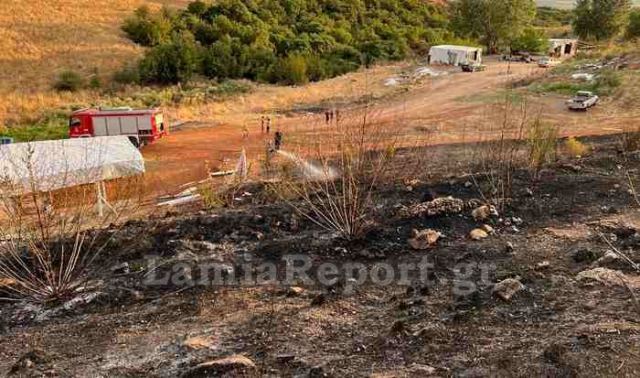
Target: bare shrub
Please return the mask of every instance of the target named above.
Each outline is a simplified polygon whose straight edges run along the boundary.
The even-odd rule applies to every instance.
[[[141,203],[142,185],[139,177],[135,177],[99,184],[87,184],[74,187],[48,190],[41,172],[36,172],[32,161],[27,161],[28,173],[18,183],[5,172],[0,172],[0,279],[6,283],[3,289],[7,300],[25,300],[37,302],[53,301],[68,298],[83,288],[94,273],[94,263],[111,240],[116,236],[123,218],[135,215]],[[67,172],[70,177],[75,173]]]
[[[552,125],[544,123],[538,118],[531,125],[528,131],[529,162],[533,175],[534,179],[537,179],[540,171],[544,165],[548,163],[555,157],[556,149],[556,145],[558,137],[558,128]]]
[[[640,150],[640,128],[636,128],[638,129],[627,130],[622,134],[622,138],[621,143],[623,152],[632,152]]]
[[[287,151],[277,151],[280,159],[285,161],[284,167],[289,167],[292,161],[297,169],[294,174],[287,168],[280,176],[280,180],[270,186],[301,215],[328,231],[337,233],[347,239],[355,239],[363,236],[375,219],[375,192],[378,187],[411,176],[415,171],[419,155],[414,151],[418,144],[415,138],[409,135],[401,137],[394,121],[384,121],[373,116],[366,109],[348,117],[344,117],[321,133],[313,131],[307,137],[303,136],[288,143]]]
[[[528,104],[525,97],[518,103],[513,102],[508,90],[502,109],[502,113],[497,124],[492,117],[484,133],[477,132],[480,136],[475,144],[471,145],[471,156],[467,158],[469,161],[471,176],[477,189],[486,203],[495,205],[502,211],[511,197],[513,189],[513,179],[515,171],[523,165],[522,154],[524,137],[528,122]]]

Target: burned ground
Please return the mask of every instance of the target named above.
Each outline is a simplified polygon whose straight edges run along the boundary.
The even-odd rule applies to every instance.
[[[414,185],[379,189],[377,222],[363,240],[345,241],[323,230],[282,204],[261,202],[218,211],[194,211],[128,223],[101,256],[101,271],[96,277],[85,304],[62,307],[54,303],[44,308],[15,302],[1,305],[0,371],[25,376],[199,376],[198,364],[237,354],[249,357],[255,368],[243,360],[230,362],[246,369],[226,371],[229,376],[451,376],[638,376],[640,369],[640,310],[637,306],[638,274],[629,263],[616,259],[601,259],[612,246],[640,262],[640,218],[627,176],[638,177],[639,155],[620,154],[616,137],[592,139],[595,149],[588,158],[558,162],[543,171],[534,183],[527,171],[517,171],[513,199],[499,215],[486,221],[496,231],[485,240],[471,241],[468,232],[482,225],[471,216],[472,205],[481,197],[467,175],[435,174],[430,180]],[[276,262],[284,270],[283,255],[306,254],[314,264],[357,262],[370,268],[381,263],[420,262],[425,256],[433,265],[426,282],[380,286],[368,282],[345,295],[346,281],[327,287],[294,283],[295,288],[272,285],[249,287],[186,287],[174,284],[145,286],[146,256],[157,256],[160,274],[177,263],[196,264],[216,262],[240,272],[245,262]],[[432,195],[438,198],[450,196],[463,200],[466,206],[462,213],[434,216],[406,216],[406,209]],[[432,228],[445,235],[433,248],[420,251],[412,250],[407,243],[414,229]],[[467,279],[476,289],[457,293],[460,263],[494,266],[485,283],[476,270]],[[626,275],[629,284],[578,279],[578,273],[598,267],[614,269]],[[525,287],[507,301],[492,294],[493,284],[516,277]]]

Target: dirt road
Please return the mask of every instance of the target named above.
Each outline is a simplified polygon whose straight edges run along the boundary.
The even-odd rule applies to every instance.
[[[469,74],[451,70],[451,74],[428,78],[399,90],[377,89],[378,99],[371,102],[367,112],[370,119],[399,128],[408,135],[420,137],[432,144],[451,143],[491,138],[490,130],[503,122],[505,114],[500,105],[504,103],[507,83],[541,75],[546,71],[530,64],[508,63],[493,60],[487,63],[486,71]],[[301,134],[312,137],[317,133],[325,133],[323,112],[284,112],[291,109],[279,110],[283,115],[274,117],[271,134],[261,132],[259,119],[261,114],[248,106],[243,114],[225,115],[217,125],[204,123],[176,131],[156,145],[148,147],[144,152],[147,162],[149,182],[155,194],[176,193],[182,185],[205,178],[207,170],[233,168],[241,150],[246,148],[254,173],[264,157],[267,143],[278,128],[285,132],[285,141]],[[612,116],[605,105],[585,113],[569,112],[564,106],[564,98],[557,96],[538,96],[525,99],[531,116],[535,116],[558,125],[562,135],[589,135],[615,132],[626,122],[624,117]],[[340,108],[340,114],[344,119],[362,116],[362,103]],[[323,109],[316,103],[302,103],[309,108]],[[518,118],[517,103],[509,117]],[[250,136],[245,137],[242,131],[246,125]],[[278,96],[271,87],[268,95]],[[307,88],[303,87],[298,89],[302,94]]]

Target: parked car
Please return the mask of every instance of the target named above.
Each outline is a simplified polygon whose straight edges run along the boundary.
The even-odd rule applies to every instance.
[[[522,52],[517,54],[509,55],[503,55],[502,60],[507,61],[514,62],[518,62],[531,63],[533,60],[531,56],[528,52]]]
[[[478,63],[470,63],[468,64],[463,64],[460,66],[463,72],[473,72],[484,71],[486,68],[486,66]]]
[[[596,105],[599,101],[599,97],[593,93],[588,91],[578,91],[575,96],[571,99],[567,101],[567,105],[570,110],[586,110]]]
[[[555,60],[551,58],[545,57],[538,60],[538,66],[542,68],[549,68],[554,66],[558,64],[558,61]]]

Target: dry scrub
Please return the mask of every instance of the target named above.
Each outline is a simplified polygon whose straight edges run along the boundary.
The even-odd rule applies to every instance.
[[[92,276],[93,264],[108,243],[117,233],[124,218],[134,216],[140,205],[140,179],[134,178],[120,180],[107,184],[108,202],[102,215],[97,212],[97,192],[94,184],[47,192],[40,190],[42,182],[38,182],[39,173],[34,172],[33,164],[28,163],[30,173],[21,184],[11,180],[3,172],[0,181],[0,283],[0,297],[11,300],[22,299],[39,302],[65,299],[80,291]]]
[[[272,190],[288,203],[301,215],[328,231],[337,233],[347,239],[355,239],[363,236],[375,221],[375,191],[385,186],[414,176],[421,160],[417,141],[399,134],[400,128],[393,124],[378,121],[366,108],[344,117],[338,116],[336,120],[324,126],[325,131],[319,134],[303,136],[287,144],[286,151],[278,151],[279,159],[285,161],[280,166],[279,180],[272,185]]]

